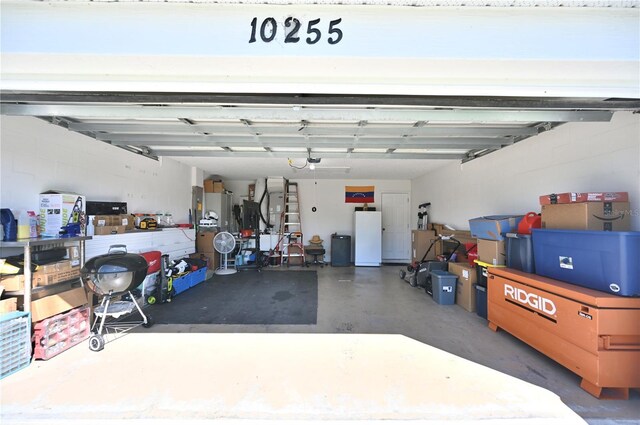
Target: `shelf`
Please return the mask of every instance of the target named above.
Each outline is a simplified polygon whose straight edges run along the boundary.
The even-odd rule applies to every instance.
[[[79,251],[80,267],[84,266],[85,256],[85,241],[93,239],[91,236],[77,236],[73,237],[44,237],[24,239],[13,241],[0,241],[0,248],[22,248],[24,257],[24,289],[20,291],[7,291],[6,295],[23,296],[23,310],[27,313],[31,312],[32,295],[36,295],[35,299],[63,291],[58,290],[67,286],[70,290],[76,282],[82,287],[82,282],[78,276],[71,279],[51,285],[32,287],[33,281],[33,273],[31,269],[32,257],[32,253],[40,248],[63,246],[72,243],[77,243]],[[29,314],[29,319],[32,320],[33,316]]]
[[[32,297],[37,296],[33,300],[41,298],[45,296],[52,295],[63,291],[69,289],[82,286],[81,282],[80,277],[75,277],[75,278],[49,285],[41,286],[36,287],[31,289]],[[19,291],[4,291],[3,294],[9,297],[17,297],[24,296],[24,289]],[[73,284],[78,283],[78,286]]]
[[[83,241],[92,239],[92,236],[78,236],[76,237],[70,237],[60,238],[52,237],[50,238],[44,237],[25,239],[20,239],[16,241],[0,241],[0,247],[5,248],[22,248],[27,247],[46,246],[61,243]]]

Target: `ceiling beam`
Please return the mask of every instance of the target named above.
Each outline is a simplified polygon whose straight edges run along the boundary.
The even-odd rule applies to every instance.
[[[434,121],[484,123],[515,122],[527,123],[536,122],[573,122],[610,121],[614,112],[608,111],[523,110],[449,109],[442,110],[398,108],[389,109],[331,108],[282,107],[278,108],[166,106],[117,105],[11,104],[2,104],[0,110],[3,115],[26,116],[64,116],[79,119],[100,117],[104,119],[114,118],[123,119],[146,119],[150,118],[204,120],[208,119],[227,120],[239,120],[249,118],[253,121],[262,120],[293,121],[324,121],[370,121],[386,122],[409,121]]]
[[[300,124],[288,125],[268,125],[252,124],[251,133],[257,132],[263,135],[283,137],[299,136],[301,134],[312,136],[321,135],[351,136],[355,134],[362,134],[364,130],[369,135],[384,135],[393,136],[401,133],[411,136],[434,137],[461,137],[465,136],[476,137],[530,136],[539,134],[537,127],[507,127],[455,126],[449,125],[426,127],[412,127],[382,126],[378,127],[370,126],[363,129],[361,124],[350,126],[343,125],[337,126],[320,123],[307,123],[304,130],[300,131]],[[195,124],[188,126],[168,122],[146,123],[101,123],[82,122],[68,124],[68,129],[72,131],[84,131],[129,134],[163,134],[170,133],[190,135],[194,134],[211,133],[216,135],[237,134],[248,129],[243,125],[236,125]]]
[[[97,134],[96,139],[120,146],[126,145],[133,146],[178,146],[186,148],[193,147],[255,146],[284,147],[300,147],[317,148],[328,147],[393,148],[429,148],[472,149],[497,148],[512,144],[514,139],[508,138],[499,139],[495,138],[455,138],[433,139],[403,138],[322,138],[272,139],[261,137],[237,137],[215,138],[204,136],[200,138],[183,138],[168,136],[164,137],[159,135],[155,137],[141,136],[137,138],[117,137],[113,135]]]
[[[159,156],[192,157],[215,157],[248,158],[278,158],[305,157],[307,152],[232,152],[214,151],[192,150],[152,150],[153,154]],[[465,154],[437,153],[425,153],[421,154],[411,153],[366,153],[351,152],[348,157],[354,159],[415,159],[450,160],[461,160],[465,158]],[[314,153],[315,156],[323,158],[345,158],[345,153]]]

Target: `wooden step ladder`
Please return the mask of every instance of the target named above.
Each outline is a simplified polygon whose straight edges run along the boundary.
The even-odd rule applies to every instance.
[[[298,183],[290,183],[288,180],[285,182],[284,211],[281,217],[281,225],[282,255],[283,265],[285,262],[288,268],[291,264],[291,258],[300,259],[300,265],[304,266],[306,262],[305,257],[300,208],[300,203],[298,187]]]

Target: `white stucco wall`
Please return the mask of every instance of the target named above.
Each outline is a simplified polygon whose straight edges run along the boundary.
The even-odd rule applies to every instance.
[[[412,207],[414,211],[420,203],[431,202],[430,212],[432,221],[449,224],[459,229],[468,229],[468,219],[479,216],[506,213],[525,213],[529,211],[540,211],[538,196],[551,193],[599,191],[629,191],[631,206],[632,230],[640,230],[640,115],[623,112],[617,112],[610,123],[570,123],[491,154],[464,164],[447,165],[412,181]]]
[[[75,192],[86,196],[86,200],[127,202],[129,213],[172,213],[175,223],[188,223],[188,213],[191,203],[191,184],[203,174],[184,164],[168,159],[157,161],[140,156],[50,124],[36,118],[2,116],[0,135],[0,206],[14,210],[38,210],[39,193],[52,189]]]

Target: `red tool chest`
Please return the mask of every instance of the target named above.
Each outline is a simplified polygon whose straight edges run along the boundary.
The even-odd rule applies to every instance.
[[[491,268],[489,272],[488,311],[489,327],[495,331],[500,328],[510,333],[582,377],[581,387],[597,398],[628,398],[629,388],[640,388],[640,298],[622,297],[507,268]]]

